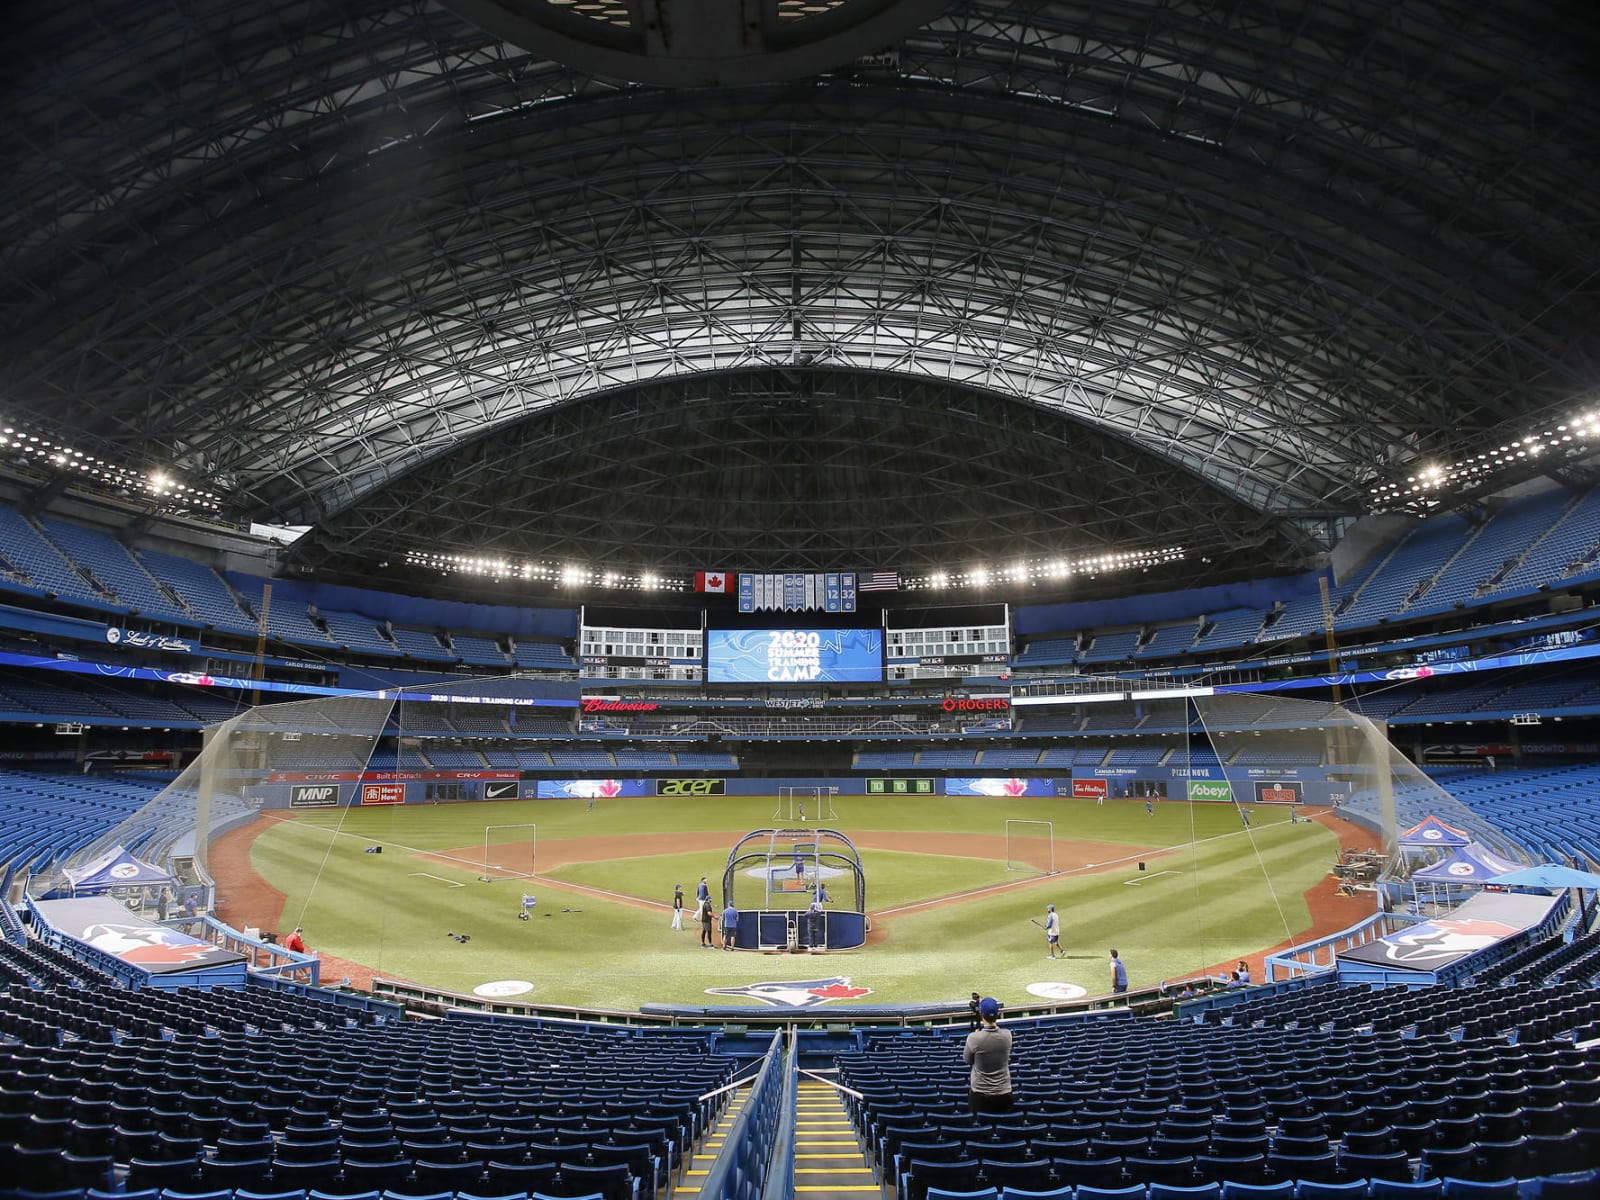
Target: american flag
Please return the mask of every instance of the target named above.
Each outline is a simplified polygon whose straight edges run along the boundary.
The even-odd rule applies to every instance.
[[[859,573],[857,587],[858,592],[885,591],[897,590],[900,585],[899,573],[895,571],[872,571]]]

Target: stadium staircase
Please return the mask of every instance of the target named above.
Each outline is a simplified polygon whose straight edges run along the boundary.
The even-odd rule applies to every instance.
[[[880,1192],[880,1185],[866,1159],[837,1089],[825,1083],[802,1079],[798,1086],[794,1140],[795,1170],[794,1193],[822,1200],[842,1200],[863,1194]]]
[[[694,1197],[700,1194],[702,1182],[709,1173],[712,1163],[724,1149],[728,1136],[749,1102],[752,1090],[748,1085],[732,1091],[732,1097],[693,1155],[688,1158],[683,1173],[683,1179],[673,1191],[679,1197]]]

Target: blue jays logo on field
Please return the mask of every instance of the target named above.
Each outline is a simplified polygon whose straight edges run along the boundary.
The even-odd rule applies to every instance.
[[[705,994],[749,997],[773,1006],[810,1007],[841,999],[854,999],[871,994],[872,989],[851,986],[850,977],[834,976],[826,978],[802,981],[763,982],[733,987],[707,988]]]
[[[1382,940],[1386,946],[1384,957],[1390,961],[1424,969],[1432,964],[1443,965],[1473,951],[1489,946],[1515,932],[1515,927],[1500,922],[1484,920],[1459,919],[1426,922],[1412,927],[1407,931],[1389,935]]]

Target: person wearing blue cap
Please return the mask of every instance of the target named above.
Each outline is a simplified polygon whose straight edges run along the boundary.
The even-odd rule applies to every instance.
[[[1009,1063],[1012,1046],[1012,1032],[996,1027],[1001,1005],[995,997],[985,997],[978,1002],[979,1028],[968,1034],[964,1047],[964,1061],[970,1066],[968,1102],[970,1111],[975,1114],[1010,1112],[1014,1106]]]
[[[1047,942],[1047,958],[1054,959],[1058,957],[1065,958],[1064,952],[1058,955],[1060,929],[1059,918],[1054,903],[1047,905],[1047,915],[1043,926]]]

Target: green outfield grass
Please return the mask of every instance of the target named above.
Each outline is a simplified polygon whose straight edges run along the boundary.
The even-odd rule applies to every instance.
[[[841,797],[833,827],[862,842],[869,913],[904,910],[876,918],[873,938],[863,950],[824,956],[786,957],[699,951],[695,931],[672,932],[667,904],[674,883],[683,883],[691,903],[696,879],[706,874],[718,899],[726,854],[742,834],[773,825],[774,798],[601,800],[591,812],[582,801],[530,801],[305,812],[271,828],[253,846],[253,865],[287,897],[282,925],[303,924],[312,946],[393,976],[464,993],[485,982],[511,978],[534,983],[524,1000],[632,1010],[645,1001],[704,1003],[705,988],[844,975],[883,1002],[958,1000],[975,989],[1023,1002],[1029,982],[1071,982],[1096,993],[1107,989],[1107,949],[1117,946],[1136,985],[1172,978],[1279,943],[1311,924],[1303,897],[1337,855],[1337,838],[1317,824],[1288,825],[1287,813],[1257,808],[1248,833],[1231,805],[1158,802],[1151,816],[1142,801],[972,800],[967,798]],[[545,864],[568,858],[536,881],[480,882],[485,825],[536,822],[538,855]],[[1007,818],[1053,821],[1058,861],[1094,862],[1047,878],[1011,870],[994,854]],[[1068,961],[1046,962],[1042,931],[1031,924],[1051,901],[1061,911]],[[970,853],[931,853],[891,848],[922,833],[972,834]],[[641,838],[625,856],[606,857],[604,838]],[[524,890],[539,898],[530,921],[516,919]],[[649,854],[648,836],[675,843],[660,854]]]

